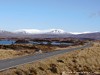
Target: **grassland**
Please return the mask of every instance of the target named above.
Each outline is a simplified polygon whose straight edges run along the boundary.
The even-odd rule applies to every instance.
[[[82,41],[69,39],[70,40],[66,39],[70,42],[74,42],[73,46],[70,46],[66,45],[68,46],[64,45],[57,45],[59,46],[55,45],[57,46],[49,44],[45,45],[41,44],[37,45],[27,44],[19,44],[21,43],[17,44],[5,45],[0,45],[0,60],[3,59],[13,58],[23,56],[32,54],[37,53],[38,53],[38,50],[41,50],[43,52],[47,52],[57,50],[61,50],[75,47],[79,46],[81,44],[82,45],[86,42]],[[29,41],[21,40],[16,41],[19,42],[27,42]],[[48,42],[50,40],[49,38]],[[43,39],[42,41],[44,41]]]
[[[48,51],[52,51],[56,49],[58,47],[51,47],[53,46],[49,47],[51,46],[39,45],[34,45],[36,46],[30,45],[12,45],[14,46],[9,45],[7,46],[3,46],[0,50],[0,60],[5,59],[18,57],[32,54],[36,53],[36,49],[39,49],[43,51],[44,52]]]
[[[72,48],[81,46],[83,45],[73,46],[63,47],[55,46],[41,45],[34,45],[36,46],[30,45],[16,45],[12,47],[10,46],[5,46],[4,48],[0,49],[0,60],[13,58],[23,56],[37,53],[36,49],[39,49],[43,51],[41,52],[47,52],[56,50],[60,50]]]
[[[30,54],[34,54],[35,51],[33,50],[20,50],[20,51],[8,49],[9,50],[1,49],[0,50],[0,60],[12,58],[19,57],[20,56],[24,56]]]
[[[12,69],[1,72],[0,75],[100,75],[100,44],[99,42],[97,43],[98,42],[94,43],[92,47],[84,49],[78,50],[79,51],[75,51],[68,53],[67,53],[60,55],[56,56],[43,60],[28,64],[26,64],[21,66],[15,67],[17,68],[12,68]],[[85,73],[82,73],[83,72]],[[87,73],[88,72],[90,73]]]
[[[19,44],[17,45],[8,45],[0,46],[0,60],[5,59],[18,57],[28,55],[37,53],[37,49],[42,50],[42,52],[45,52],[57,50],[68,49],[69,48],[76,47],[76,46],[62,47],[56,46],[42,45],[34,45],[26,44],[28,45]]]

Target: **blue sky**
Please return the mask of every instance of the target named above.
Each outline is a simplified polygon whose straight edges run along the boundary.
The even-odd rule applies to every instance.
[[[9,30],[11,31],[19,29],[42,29],[40,30],[47,29],[51,29],[53,28],[62,29],[69,32],[75,32],[92,31],[100,31],[100,0],[0,0],[0,29]]]

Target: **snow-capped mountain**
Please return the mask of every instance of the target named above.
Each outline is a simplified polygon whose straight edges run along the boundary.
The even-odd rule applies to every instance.
[[[52,29],[44,30],[32,29],[19,29],[21,30],[16,30],[15,33],[16,33],[20,34],[18,33],[23,34],[71,34],[76,35],[83,34],[96,33],[99,31],[89,32],[91,31],[81,32],[67,32],[61,29]]]
[[[21,30],[16,30],[15,33],[19,33],[26,34],[37,34],[41,33],[41,31],[36,29],[19,29]]]
[[[31,29],[22,29],[14,31],[7,33],[9,32],[4,31],[0,33],[0,37],[3,37],[1,36],[10,38],[12,37],[17,38],[60,38],[65,37],[69,37],[73,34],[68,33],[61,29],[51,29],[45,30]],[[5,32],[5,33],[4,34],[4,32]]]
[[[0,38],[10,37],[13,36],[13,33],[9,31],[1,30],[0,31]]]
[[[22,29],[20,30],[16,30],[15,33],[19,33],[28,34],[45,34],[43,33],[47,34],[45,33],[50,34],[61,34],[65,33],[65,31],[61,29],[54,29],[44,30],[32,29]]]
[[[87,38],[100,39],[100,32],[95,31],[97,32],[80,32],[82,33],[74,32],[67,32],[61,29],[51,29],[45,30],[31,29],[20,29],[22,30],[11,31],[13,32],[10,31],[0,30],[0,38],[13,38],[11,37],[18,38],[64,38],[68,37],[83,38]]]
[[[49,33],[60,34],[66,33],[65,32],[65,31],[61,29],[53,29],[49,30]]]
[[[84,34],[95,33],[99,32],[98,31],[90,32],[91,31],[88,31],[84,32],[68,32],[75,35]]]
[[[7,33],[5,32],[9,33],[8,32],[10,33],[21,34],[71,34],[75,35],[84,34],[92,33],[96,33],[98,31],[92,32],[89,31],[85,32],[67,32],[61,29],[51,29],[45,30],[31,29],[19,29],[21,30],[17,30],[10,32],[11,31],[0,30],[0,33],[5,33],[3,32]]]
[[[7,31],[0,29],[0,33],[7,32]]]
[[[0,33],[3,34],[7,33],[5,34],[9,33],[8,34],[13,32],[2,30],[0,28]]]

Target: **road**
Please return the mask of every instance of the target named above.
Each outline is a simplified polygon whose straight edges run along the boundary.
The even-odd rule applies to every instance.
[[[72,51],[81,49],[90,47],[92,45],[89,43],[81,47],[73,48],[64,50],[60,50],[46,53],[38,54],[25,56],[11,59],[0,60],[0,71],[1,71],[15,67],[19,65],[21,65],[27,63],[31,63],[39,60],[46,59],[46,58],[60,54],[66,53],[67,52],[71,52]]]

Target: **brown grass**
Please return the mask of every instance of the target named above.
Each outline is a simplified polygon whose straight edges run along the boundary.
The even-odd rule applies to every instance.
[[[18,57],[27,55],[34,54],[36,52],[36,48],[40,49],[45,52],[48,51],[52,51],[57,47],[51,47],[53,46],[49,47],[51,46],[39,45],[25,45],[19,44],[21,45],[9,45],[5,46],[7,45],[1,47],[0,52],[0,60],[5,59]]]
[[[12,45],[10,46],[9,44],[8,46],[4,46],[1,50],[0,48],[0,60],[3,59],[13,58],[27,55],[34,54],[36,52],[36,48],[37,48],[43,51],[44,52],[50,51],[59,50],[66,49],[74,47],[75,46],[72,46],[61,48],[57,46],[41,45]],[[77,47],[76,45],[75,47]]]
[[[1,72],[1,75],[99,75],[100,73],[100,43],[94,43],[94,45],[93,46],[89,48],[83,49],[76,51],[72,51],[74,52],[67,53],[60,55],[56,56],[43,60],[29,64],[24,64],[26,65],[19,66],[15,68],[13,68],[9,70]],[[91,72],[89,73],[75,73],[77,72]],[[71,73],[72,72],[74,73]]]
[[[30,54],[34,54],[35,51],[33,50],[20,50],[20,51],[8,49],[9,50],[1,49],[0,50],[0,60],[4,59],[13,58],[26,55]]]

